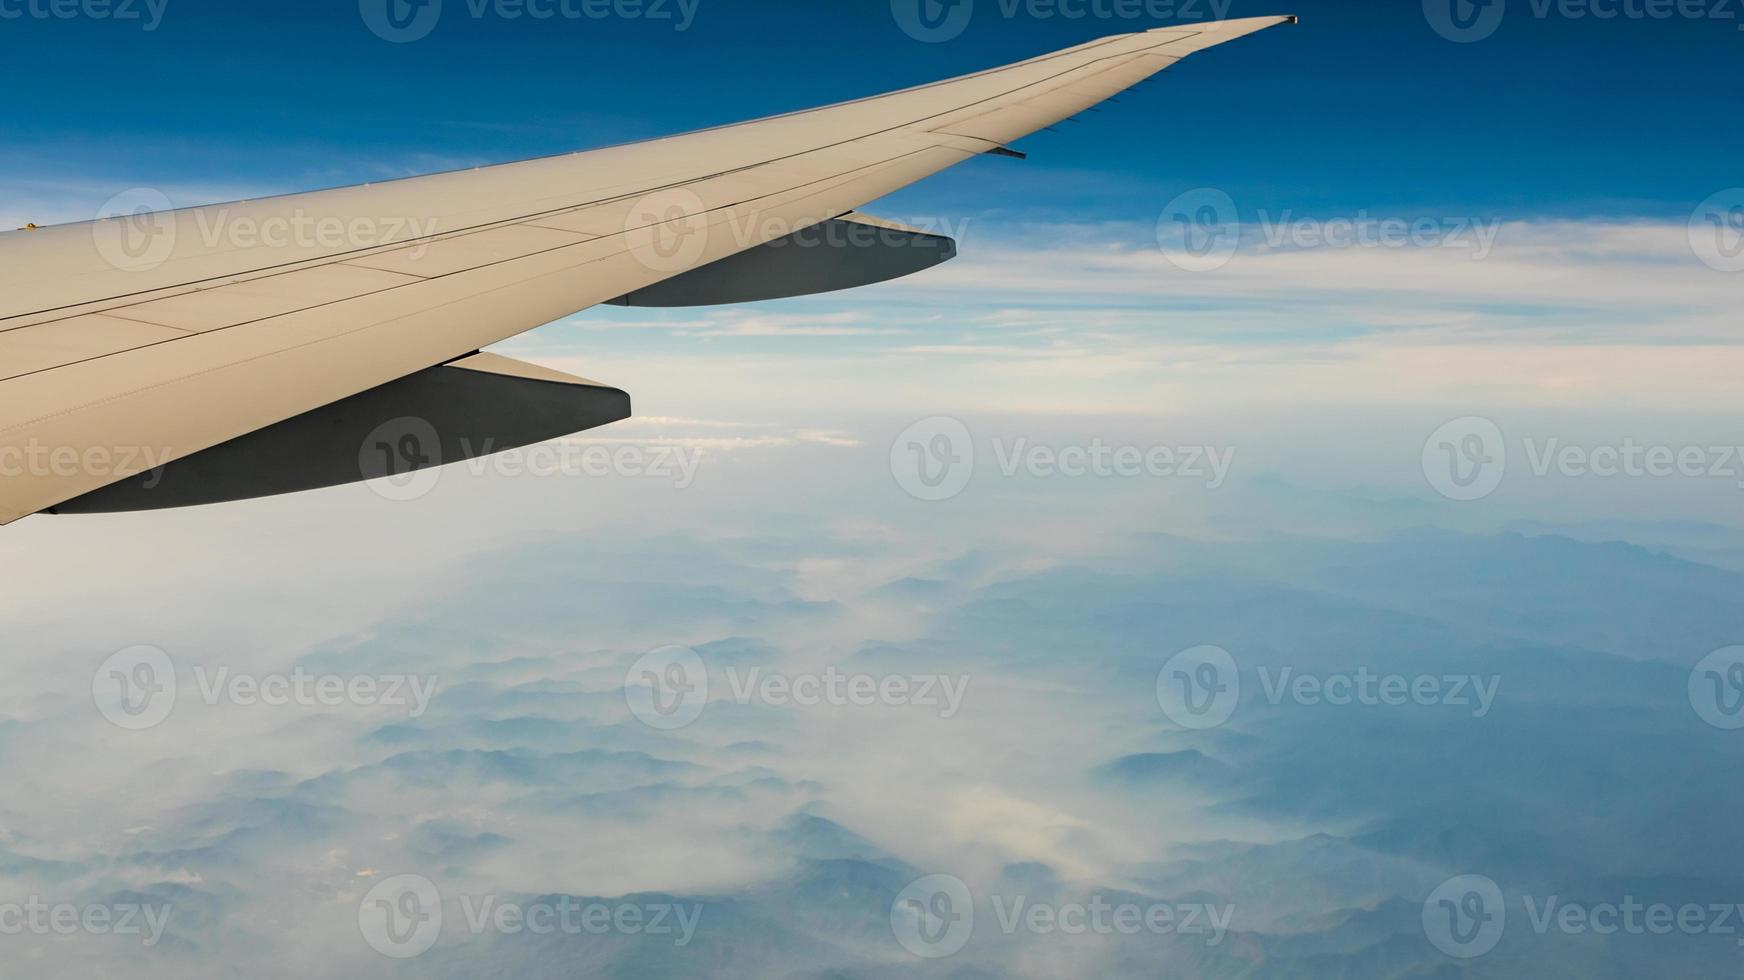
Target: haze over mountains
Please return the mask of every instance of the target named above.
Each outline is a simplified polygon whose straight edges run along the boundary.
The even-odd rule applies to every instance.
[[[137,587],[157,604],[94,621],[49,603],[8,612],[10,635],[36,637],[6,697],[0,756],[13,776],[0,839],[0,879],[7,893],[172,907],[163,940],[147,951],[120,936],[8,936],[7,974],[77,978],[124,961],[141,976],[219,976],[269,961],[307,977],[417,976],[1030,977],[1711,976],[1737,967],[1737,937],[1720,932],[1628,935],[1540,924],[1548,905],[1726,904],[1744,893],[1738,742],[1691,709],[1691,666],[1740,632],[1740,574],[1676,546],[1706,536],[1686,524],[1621,542],[1631,528],[1496,523],[1489,530],[1378,526],[1371,533],[1303,538],[1260,527],[1202,534],[1169,514],[1239,504],[1202,489],[994,479],[941,506],[859,478],[884,452],[871,435],[820,474],[816,446],[712,457],[717,479],[687,491],[585,481],[593,512],[564,517],[578,490],[560,479],[527,486],[529,513],[583,523],[474,551],[466,536],[433,546],[410,512],[465,514],[492,494],[460,479],[414,505],[380,502],[364,490],[302,498],[327,512],[388,516],[359,552],[377,556],[321,585],[267,570],[288,593],[323,597],[327,612],[307,616],[265,582],[242,585],[180,626],[142,631],[195,604],[187,578],[215,582],[226,541],[194,539],[210,570],[183,564]],[[237,672],[433,677],[439,685],[428,707],[204,704],[194,673],[226,666]],[[183,691],[169,720],[144,732],[115,729],[92,710],[91,671],[113,649],[147,641],[172,654]],[[441,890],[443,934],[427,951],[404,961],[382,958],[359,932],[359,905],[374,886],[401,873],[425,876]],[[709,702],[690,724],[663,730],[636,716],[624,688],[642,654],[671,643],[692,647],[708,668]],[[932,874],[959,878],[974,900],[974,932],[951,956],[918,958],[893,933],[892,907],[910,884]],[[1459,961],[1437,946],[1425,924],[1425,899],[1460,874],[1494,880],[1506,901],[1506,929],[1493,950]],[[1157,695],[1175,653],[1208,643],[1232,654],[1241,690],[1225,724],[1195,729],[1170,716]],[[692,932],[530,933],[499,928],[490,910],[568,905],[694,912]],[[795,704],[758,682],[839,675],[938,679],[963,691],[955,712],[910,687],[908,702]],[[1224,931],[1064,934],[1013,910],[1092,908],[1099,903],[1228,917]],[[1106,504],[1067,545],[1053,526],[1030,542],[998,530],[1015,511],[1069,511],[1088,494]],[[834,504],[806,513],[763,506],[779,484],[835,480]],[[1260,479],[1226,491],[1284,512],[1314,506]],[[291,549],[329,547],[336,531],[281,504],[278,514],[308,531]],[[400,597],[350,595],[345,583],[386,569]],[[1434,697],[1383,698],[1386,676],[1435,682]],[[631,518],[690,501],[693,527]],[[222,527],[243,527],[236,509],[204,512]],[[101,533],[96,523],[53,525],[61,534]]]

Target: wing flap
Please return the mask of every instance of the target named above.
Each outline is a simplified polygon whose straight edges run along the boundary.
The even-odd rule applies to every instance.
[[[479,354],[402,378],[103,487],[56,506],[57,513],[117,513],[210,504],[385,479],[384,495],[397,499],[420,495],[431,483],[415,474],[451,463],[566,436],[630,417],[630,398],[624,391],[491,354]]]
[[[929,269],[956,256],[956,243],[948,238],[857,212],[814,225],[756,248],[742,251],[612,300],[615,305],[639,307],[691,307],[745,303],[818,294],[884,282]]]

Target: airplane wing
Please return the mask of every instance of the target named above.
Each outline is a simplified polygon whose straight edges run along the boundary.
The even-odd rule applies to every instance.
[[[932,174],[1081,112],[1198,51],[1296,18],[1274,17],[1214,22],[1111,37],[994,70],[840,105],[626,146],[376,184],[177,211],[153,211],[0,236],[0,525],[37,512],[134,510],[233,499],[361,480],[554,437],[628,416],[628,397],[605,386],[477,352],[484,347],[598,304],[691,305],[806,294],[892,278],[951,257],[954,243],[856,213],[854,209]]]

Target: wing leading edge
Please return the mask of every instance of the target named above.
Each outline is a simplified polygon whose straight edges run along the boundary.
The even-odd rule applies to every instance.
[[[374,185],[179,211],[162,211],[0,235],[0,513],[4,524],[418,374],[593,305],[632,298],[717,297],[705,267],[846,217],[869,201],[1078,113],[1199,51],[1296,18],[1273,17],[1207,23],[1111,37],[1006,67],[841,105],[621,147]],[[810,255],[792,280],[816,291],[903,274],[901,261],[857,274]],[[748,266],[783,279],[765,254]],[[790,295],[779,282],[752,295]]]

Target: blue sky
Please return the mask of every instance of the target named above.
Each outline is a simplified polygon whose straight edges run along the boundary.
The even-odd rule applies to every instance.
[[[930,45],[906,36],[885,0],[821,3],[700,1],[686,30],[675,4],[669,18],[510,19],[451,0],[431,35],[412,44],[387,44],[367,30],[356,4],[265,0],[242,7],[219,0],[169,0],[157,29],[142,37],[141,21],[29,19],[0,22],[10,42],[0,79],[21,96],[8,108],[6,166],[15,176],[110,183],[306,189],[446,166],[508,160],[664,134],[851,98],[1009,62],[1105,34],[1156,26],[1149,18],[1040,16],[1054,7],[1026,3],[1008,18],[1001,0],[982,0],[961,37]],[[1291,208],[1309,212],[1412,207],[1504,217],[1678,216],[1733,179],[1744,136],[1728,124],[1743,20],[1539,18],[1531,0],[1517,0],[1492,38],[1460,45],[1436,35],[1419,4],[1300,0],[1304,24],[1195,61],[1061,135],[1038,135],[1026,175],[1002,161],[986,161],[914,193],[923,206],[995,205],[1123,219],[1132,211],[1129,189],[1223,185],[1249,210]],[[1288,12],[1277,4],[1233,0],[1231,17]],[[1089,171],[1123,181],[1069,179]]]

